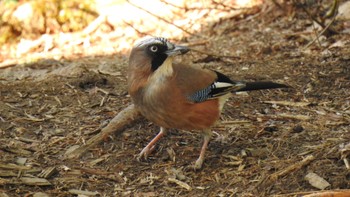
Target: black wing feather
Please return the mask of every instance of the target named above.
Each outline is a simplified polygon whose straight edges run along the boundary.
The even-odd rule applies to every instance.
[[[232,92],[250,91],[257,90],[267,89],[282,88],[288,88],[289,86],[282,84],[267,81],[263,82],[246,82],[234,81],[225,75],[219,72],[215,71],[214,72],[216,73],[217,77],[216,81],[215,81],[209,86],[203,89],[196,92],[188,97],[189,100],[193,102],[202,102],[206,100],[219,97],[229,93]]]

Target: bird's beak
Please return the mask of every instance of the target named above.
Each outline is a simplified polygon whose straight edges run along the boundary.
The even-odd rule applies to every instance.
[[[165,53],[169,56],[174,56],[186,54],[186,53],[191,50],[188,47],[184,46],[174,45],[176,46],[172,49],[167,50]]]

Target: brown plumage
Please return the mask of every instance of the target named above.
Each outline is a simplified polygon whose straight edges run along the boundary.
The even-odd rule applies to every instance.
[[[204,160],[205,151],[212,133],[210,127],[214,125],[218,119],[224,103],[227,98],[231,95],[231,92],[243,90],[245,91],[259,89],[281,88],[288,86],[271,82],[252,82],[248,83],[233,81],[221,73],[188,65],[178,64],[173,64],[173,57],[177,55],[182,55],[189,51],[188,47],[177,46],[169,42],[163,38],[155,38],[147,38],[135,44],[131,52],[129,61],[128,84],[129,93],[137,109],[150,121],[161,127],[161,131],[140,153],[139,158],[148,156],[153,149],[154,145],[165,133],[167,128],[173,128],[189,130],[198,130],[203,131],[204,141],[200,155],[194,166],[195,170],[201,168]]]

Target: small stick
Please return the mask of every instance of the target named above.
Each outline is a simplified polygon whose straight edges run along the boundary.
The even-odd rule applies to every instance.
[[[304,166],[308,165],[309,163],[315,159],[316,158],[312,155],[309,155],[301,161],[285,168],[284,169],[270,175],[269,178],[271,181],[275,181],[279,178],[287,174],[300,169]]]
[[[143,32],[134,27],[131,23],[128,22],[123,19],[122,20],[125,24],[129,26],[133,29],[139,34],[143,36],[148,36],[149,34],[145,32]]]
[[[149,14],[167,23],[176,27],[181,30],[190,35],[195,36],[194,34],[181,27],[180,26],[173,23],[155,14],[154,14],[151,12],[133,3],[128,0],[127,1],[128,3],[137,8],[144,11]]]
[[[335,15],[326,27],[317,35],[315,36],[317,37],[308,44],[303,48],[305,49],[312,45],[317,39],[318,41],[318,38],[322,35],[328,30],[335,20],[336,19],[336,15]]]
[[[316,158],[312,155],[309,155],[301,161],[300,161],[285,168],[279,171],[265,177],[261,179],[260,180],[256,187],[260,187],[265,188],[277,181],[279,178],[284,176],[294,171],[298,170],[307,165]]]
[[[101,132],[89,139],[85,144],[69,153],[66,156],[66,158],[71,159],[78,158],[84,153],[93,147],[99,144],[100,143],[110,135],[114,133],[118,133],[123,131],[123,128],[128,125],[137,120],[141,117],[140,113],[136,110],[134,105],[132,104],[120,112],[119,111],[118,115],[113,118],[108,125],[101,130]]]

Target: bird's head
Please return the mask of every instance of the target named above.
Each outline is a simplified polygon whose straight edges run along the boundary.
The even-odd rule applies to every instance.
[[[129,67],[133,67],[135,69],[148,69],[152,72],[156,71],[164,63],[167,58],[172,58],[173,56],[182,55],[189,51],[188,47],[176,45],[168,41],[167,39],[159,37],[146,37],[137,42],[136,43],[131,51],[129,62]]]
[[[175,56],[184,54],[188,52],[189,48],[182,46],[175,45],[164,38],[154,37],[146,37],[137,42],[132,49],[129,59],[128,78],[128,86],[129,94],[133,97],[142,93],[143,88],[148,84],[150,78],[160,79],[165,75],[171,75],[172,73],[171,64],[172,66],[172,58]]]

